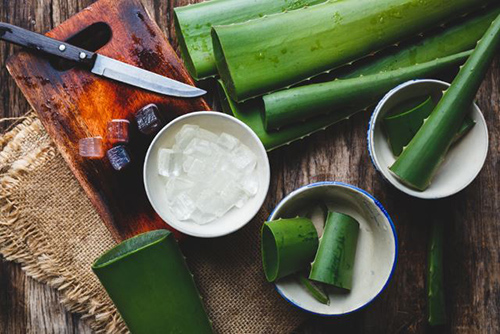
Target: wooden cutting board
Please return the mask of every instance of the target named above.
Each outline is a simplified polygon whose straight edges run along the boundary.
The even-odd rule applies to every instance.
[[[145,194],[142,169],[145,155],[153,137],[140,134],[136,128],[133,114],[147,104],[154,103],[158,105],[165,123],[180,115],[194,111],[209,110],[207,103],[202,98],[188,99],[168,97],[152,93],[100,77],[43,55],[25,52],[20,52],[8,60],[7,67],[32,107],[37,111],[40,119],[116,240],[120,241],[142,232],[167,226],[154,211]],[[96,51],[101,54],[169,77],[189,84],[193,83],[183,65],[157,25],[150,17],[140,2],[135,0],[100,0],[82,11],[48,33],[47,36]],[[128,146],[133,160],[132,165],[124,171],[118,172],[113,169],[106,158],[95,160],[85,159],[79,156],[78,143],[81,138],[96,136],[105,137],[106,124],[110,119],[130,119],[131,137]]]

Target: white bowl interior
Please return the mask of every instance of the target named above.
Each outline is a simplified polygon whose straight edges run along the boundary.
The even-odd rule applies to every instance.
[[[396,161],[382,127],[383,118],[390,110],[403,101],[416,97],[430,95],[437,103],[442,96],[442,92],[448,88],[450,84],[436,80],[414,80],[398,86],[386,95],[376,108],[370,122],[368,138],[369,151],[375,166],[390,183],[398,189],[412,196],[427,199],[434,199],[447,197],[459,192],[469,185],[479,173],[483,166],[486,159],[488,148],[488,132],[485,120],[480,110],[475,103],[471,108],[470,115],[475,120],[476,124],[469,133],[464,136],[459,142],[451,147],[443,163],[435,175],[429,188],[422,192],[413,189],[404,185],[390,172],[389,167]]]
[[[144,181],[147,195],[153,207],[162,219],[175,229],[188,235],[200,237],[217,237],[229,234],[241,228],[252,219],[262,206],[267,194],[270,182],[270,167],[266,151],[259,139],[251,129],[243,123],[233,117],[217,112],[195,112],[177,118],[162,129],[154,139],[147,153],[144,166]],[[169,148],[173,146],[175,134],[186,124],[193,124],[217,134],[225,132],[237,138],[254,152],[258,160],[256,169],[259,181],[259,189],[257,194],[253,197],[241,208],[234,208],[222,217],[206,225],[198,225],[190,221],[180,221],[172,214],[166,195],[166,185],[167,179],[157,173],[158,153],[159,148]]]
[[[302,215],[309,209],[312,204],[322,201],[332,210],[349,215],[356,219],[360,225],[360,229],[354,266],[353,284],[351,292],[345,294],[329,292],[330,304],[325,305],[318,302],[298,283],[294,277],[286,277],[276,282],[276,288],[283,297],[296,306],[310,312],[322,315],[340,315],[354,311],[368,304],[382,291],[389,280],[396,263],[397,251],[396,234],[389,217],[380,204],[370,196],[354,187],[339,183],[326,182],[307,186],[294,191],[281,202],[271,216],[270,220],[281,218],[289,218]]]

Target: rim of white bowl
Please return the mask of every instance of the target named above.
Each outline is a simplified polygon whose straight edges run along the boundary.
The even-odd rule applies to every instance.
[[[173,120],[163,127],[155,136],[148,148],[143,164],[143,184],[150,204],[163,221],[167,225],[180,232],[183,234],[195,237],[204,238],[214,238],[226,236],[237,231],[247,225],[256,215],[262,207],[268,193],[270,185],[270,165],[267,153],[264,146],[261,141],[252,129],[247,125],[245,123],[234,117],[218,111],[195,111],[178,117]],[[194,232],[187,232],[177,226],[175,226],[170,223],[160,214],[152,200],[147,186],[146,175],[146,160],[147,162],[154,145],[164,133],[176,123],[189,118],[200,116],[219,117],[225,118],[241,126],[256,142],[259,149],[265,158],[264,160],[265,168],[267,176],[265,184],[265,195],[259,202],[259,206],[249,214],[249,218],[242,224],[232,229],[227,229],[224,233],[212,234],[202,234]]]
[[[297,304],[286,296],[284,292],[278,287],[277,283],[274,283],[276,291],[288,302],[297,308],[314,315],[325,317],[335,317],[344,316],[358,311],[363,309],[373,302],[387,287],[393,276],[397,263],[398,253],[399,251],[398,240],[395,226],[390,216],[387,211],[379,201],[372,195],[366,191],[353,185],[337,181],[324,181],[313,183],[300,187],[293,191],[280,201],[278,205],[272,211],[267,220],[268,221],[272,220],[277,211],[287,202],[293,197],[310,188],[324,186],[336,186],[345,188],[356,191],[370,200],[379,208],[389,223],[394,239],[394,256],[392,261],[392,265],[390,273],[382,288],[369,300],[358,308],[344,313],[328,314],[315,312],[305,308]]]
[[[485,128],[486,142],[487,142],[486,149],[482,158],[481,168],[466,182],[461,187],[454,191],[441,196],[432,196],[426,195],[426,191],[418,192],[397,181],[393,182],[391,179],[387,178],[383,170],[380,166],[377,155],[374,148],[374,128],[383,106],[399,91],[409,86],[420,83],[432,83],[444,85],[449,87],[450,83],[441,80],[431,79],[417,79],[408,81],[397,86],[387,93],[381,101],[379,102],[371,116],[369,121],[367,133],[367,141],[368,151],[372,164],[385,181],[406,194],[413,197],[428,200],[432,200],[446,198],[454,195],[460,192],[470,185],[476,178],[481,171],[486,161],[488,152],[489,135],[486,121],[482,112],[474,101],[473,105],[479,112],[479,117]]]

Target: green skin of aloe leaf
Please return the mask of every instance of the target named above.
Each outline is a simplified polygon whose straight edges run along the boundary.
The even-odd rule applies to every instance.
[[[314,257],[318,246],[318,236],[315,227],[310,219],[297,217],[290,219],[281,219],[265,222],[261,231],[261,249],[264,272],[267,280],[271,282],[304,269]]]
[[[481,14],[468,19],[458,26],[454,26],[428,38],[424,38],[416,44],[410,44],[397,48],[397,52],[392,51],[379,53],[368,62],[358,65],[358,63],[348,67],[346,77],[374,74],[382,71],[386,68],[390,70],[433,60],[437,57],[443,57],[451,55],[454,51],[461,52],[468,50],[475,45],[490,25],[493,19],[490,14]],[[264,113],[262,99],[256,99],[241,103],[237,103],[229,97],[223,83],[219,79],[219,94],[221,99],[223,111],[236,117],[251,127],[261,140],[268,151],[272,150],[300,139],[334,124],[359,111],[345,110],[314,118],[303,123],[294,125],[275,131],[266,132],[262,115]],[[498,12],[499,8],[493,11]]]
[[[193,333],[206,334],[213,333],[211,325],[206,313],[191,273],[172,233],[166,230],[158,230],[138,235],[123,242],[103,255],[93,263],[92,269],[99,279],[118,310],[129,329],[133,334],[174,333]]]
[[[429,95],[425,100],[416,106],[410,107],[414,101],[406,101],[401,105],[396,106],[394,109],[400,111],[390,111],[391,115],[383,119],[383,126],[390,145],[392,152],[395,156],[399,156],[403,150],[408,144],[418,131],[422,125],[425,119],[429,117],[435,107],[435,103]],[[475,121],[468,115],[453,140],[454,143],[458,141],[469,131],[475,126]]]
[[[211,0],[200,3],[176,8],[174,10],[175,27],[181,50],[182,57],[190,74],[197,80],[215,76],[217,72],[213,50],[211,36],[211,27],[215,25],[225,25],[235,23],[244,22],[267,15],[300,8],[324,2],[324,0],[215,0]]]
[[[428,322],[431,326],[444,325],[447,321],[444,291],[443,262],[443,255],[444,223],[440,221],[434,221],[431,228],[428,256],[427,290],[427,296]]]
[[[352,284],[355,257],[359,232],[359,223],[353,218],[345,214],[334,212],[329,212],[323,235],[320,240],[318,249],[314,261],[311,265],[311,269],[309,279],[334,286],[346,290],[351,290]]]
[[[212,27],[213,47],[218,71],[231,97],[238,102],[292,85],[361,58],[458,16],[480,8],[493,0],[456,0],[452,1],[434,0],[359,0],[355,1],[341,0],[317,5],[242,23]]]
[[[347,79],[341,79],[328,82],[301,86],[273,93],[263,97],[264,105],[264,122],[267,130],[280,129],[285,126],[306,120],[312,117],[324,115],[336,110],[362,110],[376,103],[385,94],[395,86],[415,78],[424,78],[447,67],[451,64],[456,65],[463,63],[471,53],[467,51],[462,53],[416,65],[385,72]]]
[[[329,297],[321,286],[316,282],[314,282],[308,279],[308,277],[307,273],[301,272],[296,275],[300,284],[304,287],[309,294],[319,302],[326,305],[329,305],[330,301]]]
[[[487,71],[500,45],[500,14],[493,22],[491,26],[479,42],[476,48],[463,67],[430,116],[390,169],[398,178],[401,182],[420,191],[427,189],[453,141],[454,137],[464,120]]]

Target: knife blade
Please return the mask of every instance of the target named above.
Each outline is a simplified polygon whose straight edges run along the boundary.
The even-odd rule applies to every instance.
[[[76,63],[94,74],[150,91],[169,96],[191,98],[198,97],[206,94],[206,91],[198,88],[138,67],[107,57],[37,33],[9,24],[0,22],[0,39],[18,45],[37,51],[56,56]]]

